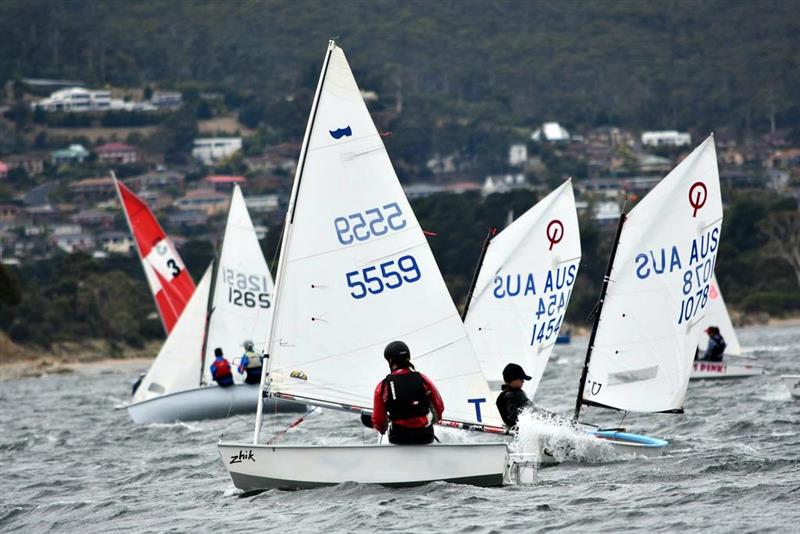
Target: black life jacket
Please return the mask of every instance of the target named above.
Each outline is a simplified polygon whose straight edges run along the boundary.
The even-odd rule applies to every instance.
[[[388,374],[382,384],[384,395],[386,398],[385,406],[391,422],[417,417],[427,416],[430,411],[430,402],[428,393],[423,379],[419,372],[413,371],[406,374]]]

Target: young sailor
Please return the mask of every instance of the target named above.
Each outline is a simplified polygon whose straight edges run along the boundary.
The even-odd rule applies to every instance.
[[[503,375],[504,383],[501,392],[498,396],[496,401],[496,405],[503,421],[508,428],[512,428],[517,425],[519,412],[525,408],[533,405],[522,388],[525,381],[531,379],[519,364],[509,363],[503,370]]]
[[[394,341],[385,346],[384,357],[388,362],[391,372],[375,388],[373,403],[372,426],[383,435],[389,425],[389,442],[398,445],[429,444],[435,440],[433,424],[441,420],[444,409],[444,403],[438,391],[429,378],[415,370],[410,360],[410,350],[403,341]]]
[[[210,368],[212,376],[219,386],[224,387],[232,386],[234,383],[232,374],[230,364],[224,357],[222,348],[217,347],[214,352],[215,354],[215,359]]]
[[[246,374],[245,381],[246,384],[259,384],[260,382],[263,363],[263,359],[262,356],[255,352],[253,342],[248,340],[244,344],[245,352],[241,359],[237,369],[240,374]]]
[[[719,362],[723,360],[723,355],[727,345],[717,326],[710,326],[704,331],[709,337],[708,345],[705,352],[701,360],[708,361]],[[695,359],[699,356],[699,348],[698,350]]]

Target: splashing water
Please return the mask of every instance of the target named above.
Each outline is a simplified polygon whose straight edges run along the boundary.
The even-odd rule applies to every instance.
[[[599,462],[619,458],[612,445],[597,438],[578,427],[571,420],[549,413],[527,409],[520,413],[518,421],[518,433],[510,445],[512,452],[519,454],[532,455],[539,464],[560,463],[569,460],[587,462]]]

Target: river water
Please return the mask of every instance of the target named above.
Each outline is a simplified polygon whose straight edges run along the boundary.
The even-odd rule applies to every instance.
[[[610,531],[637,529],[652,531],[761,532],[800,532],[800,401],[792,399],[777,375],[800,372],[800,327],[761,327],[740,330],[741,342],[748,355],[760,357],[770,374],[745,380],[691,382],[684,415],[629,415],[623,423],[629,430],[671,440],[667,455],[654,459],[633,459],[604,454],[570,459],[560,465],[538,470],[535,485],[485,489],[439,482],[408,490],[354,484],[297,492],[273,491],[243,497],[235,490],[222,465],[215,444],[223,433],[226,440],[250,440],[253,417],[194,423],[133,426],[124,410],[113,409],[124,400],[137,370],[128,365],[0,383],[0,531],[121,532],[252,531],[319,532],[528,532],[533,530]],[[536,400],[539,405],[570,415],[586,341],[578,338],[571,346],[557,347],[558,360],[549,366]],[[287,442],[340,443],[374,439],[350,415],[327,411],[313,414],[283,439]],[[583,419],[616,426],[620,414],[590,410]],[[270,419],[263,435],[285,428],[293,416]],[[447,438],[467,440],[491,437],[448,433]]]

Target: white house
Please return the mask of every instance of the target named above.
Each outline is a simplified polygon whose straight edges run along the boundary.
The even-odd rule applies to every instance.
[[[542,126],[533,132],[531,139],[536,141],[563,142],[570,140],[570,133],[557,122],[544,122]]]
[[[517,174],[493,175],[487,176],[481,189],[482,196],[487,196],[494,193],[505,193],[513,190],[530,188],[523,173],[515,173]]]
[[[522,143],[518,143],[510,146],[509,151],[509,166],[520,166],[524,165],[527,161],[527,146]]]
[[[245,202],[247,207],[250,212],[268,212],[273,211],[279,208],[279,196],[275,194],[268,194],[266,195],[251,195],[245,198]]]
[[[682,146],[691,144],[691,135],[688,133],[684,133],[673,130],[669,130],[667,131],[653,131],[643,132],[641,136],[641,141],[643,145],[650,146]]]
[[[72,87],[54,92],[48,97],[32,104],[33,109],[39,108],[45,111],[64,111],[75,112],[98,111],[107,110],[111,108],[111,92],[104,90],[94,91],[79,87]]]
[[[193,158],[204,164],[209,165],[215,162],[229,157],[242,149],[242,137],[232,137],[226,138],[220,137],[218,138],[199,138],[194,140],[194,147],[192,151]]]

